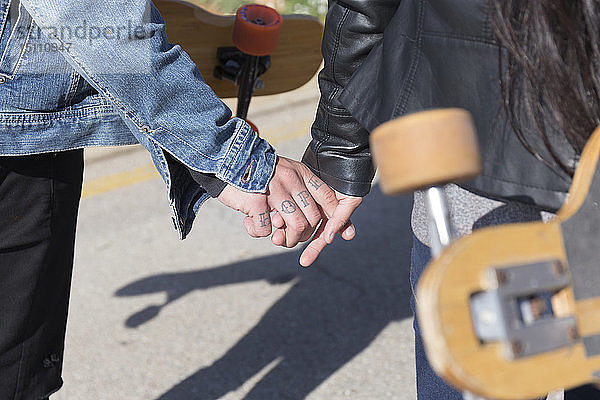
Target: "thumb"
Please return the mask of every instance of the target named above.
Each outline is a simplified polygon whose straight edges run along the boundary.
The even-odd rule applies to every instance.
[[[325,225],[323,232],[323,237],[328,244],[331,244],[337,232],[340,232],[345,240],[351,240],[355,235],[356,230],[350,219],[351,216],[356,209],[362,202],[362,198],[354,197],[345,197],[340,200],[333,213]]]

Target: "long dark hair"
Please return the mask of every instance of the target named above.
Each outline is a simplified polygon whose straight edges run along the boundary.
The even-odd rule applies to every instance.
[[[489,0],[491,4],[491,21],[499,40],[507,54],[503,67],[502,80],[504,101],[518,136],[529,151],[542,158],[530,139],[521,128],[524,109],[542,139],[553,160],[544,160],[572,173],[572,167],[565,164],[558,156],[548,135],[549,130],[558,128],[579,155],[591,133],[600,123],[600,0]]]

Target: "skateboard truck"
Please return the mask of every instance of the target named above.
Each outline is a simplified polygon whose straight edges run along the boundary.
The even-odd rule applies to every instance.
[[[509,224],[481,229],[451,243],[440,256],[432,259],[419,280],[417,294],[417,311],[424,344],[432,368],[451,384],[475,394],[464,393],[464,399],[481,399],[475,395],[496,399],[523,399],[538,398],[555,390],[572,388],[600,381],[600,279],[598,273],[599,260],[597,244],[600,233],[600,128],[597,128],[586,144],[575,172],[567,201],[552,220]],[[449,133],[458,129],[473,130],[466,124],[460,129],[459,113],[439,110],[407,116],[380,126],[371,135],[371,149],[380,171],[382,190],[389,194],[421,189],[457,180],[456,167],[469,159],[461,151],[466,144],[458,145],[461,134],[449,140]],[[434,204],[430,211],[436,221],[432,236],[434,247],[442,247],[451,240],[447,215],[442,206]],[[442,165],[452,171],[445,176]],[[432,203],[430,194],[428,189],[428,204]],[[448,155],[460,152],[454,159]]]
[[[472,318],[477,337],[483,342],[499,341],[503,343],[505,358],[512,360],[518,359],[568,346],[578,339],[577,324],[574,316],[556,317],[550,300],[552,295],[570,284],[570,275],[559,260],[550,260],[518,266],[502,267],[493,267],[488,270],[488,279],[491,289],[473,294],[470,301]]]
[[[214,68],[213,75],[216,78],[222,80],[229,80],[239,86],[242,73],[242,68],[250,56],[245,54],[235,47],[230,46],[228,47],[219,47],[217,50],[217,57],[219,64]],[[270,56],[259,57],[254,89],[261,89],[265,86],[260,78],[269,68],[271,63]]]
[[[574,316],[556,317],[552,308],[551,295],[568,286],[571,279],[566,268],[557,259],[529,264],[505,267],[496,267],[488,269],[488,279],[491,289],[473,294],[470,300],[471,316],[477,337],[482,343],[499,341],[503,343],[504,353],[507,359],[513,360],[568,346],[578,339],[577,323]],[[437,178],[426,180],[427,184],[420,188],[424,190],[429,219],[429,227],[432,258],[438,258],[443,250],[455,240],[457,236],[452,226],[445,196],[439,185],[449,181]],[[463,400],[487,400],[467,391],[463,391]],[[455,174],[453,181],[460,179],[460,174]]]
[[[433,258],[439,257],[444,249],[457,237],[452,226],[446,200],[441,186],[447,183],[466,180],[481,174],[481,164],[473,121],[468,112],[458,109],[426,111],[409,115],[381,125],[371,135],[371,148],[381,176],[382,189],[387,194],[396,194],[410,192],[423,189],[428,210],[431,253]],[[466,400],[486,400],[464,391],[462,397]]]
[[[223,79],[231,81],[239,87],[238,93],[237,116],[243,119],[246,119],[249,106],[254,90],[263,88],[264,84],[260,78],[270,67],[270,56],[252,56],[244,53],[235,47],[220,47],[217,51],[217,56],[219,63],[214,70],[213,76],[218,79]]]
[[[450,217],[445,196],[441,187],[437,186],[430,186],[424,189],[426,203],[428,211],[429,223],[429,232],[431,248],[431,254],[433,258],[439,257],[444,249],[454,240],[458,237],[451,224]],[[477,396],[467,391],[462,391],[463,400],[489,400],[482,397]]]
[[[267,6],[255,4],[250,4],[241,7],[237,10],[233,34],[233,40],[235,47],[220,47],[217,51],[218,64],[213,73],[216,78],[230,80],[239,86],[237,109],[236,113],[239,118],[246,119],[253,91],[264,86],[260,78],[268,69],[270,65],[270,54],[276,50],[282,25],[282,17],[277,11]]]

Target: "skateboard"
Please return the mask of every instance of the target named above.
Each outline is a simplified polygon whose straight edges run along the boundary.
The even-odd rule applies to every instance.
[[[200,4],[200,0],[156,0],[155,3],[166,22],[168,38],[170,42],[178,44],[188,53],[201,72],[204,79],[221,98],[238,97],[238,109],[253,95],[259,96],[283,93],[300,87],[306,83],[316,74],[322,62],[321,45],[323,26],[317,18],[306,15],[283,15],[278,23],[272,18],[277,18],[266,6],[254,5],[241,6],[236,15],[216,15],[205,10]],[[241,76],[245,57],[238,50],[241,41],[243,50],[249,50],[252,56],[258,57],[254,60],[257,76],[245,83]],[[253,91],[247,100],[240,100],[238,86],[244,85],[249,86],[243,90]],[[253,14],[267,12],[266,20],[261,17],[257,25]],[[234,32],[241,22],[246,26],[234,39]],[[265,52],[254,50],[257,42],[260,50],[269,49]],[[274,37],[278,37],[278,43],[272,43]]]
[[[597,248],[600,238],[600,128],[593,133],[583,152],[569,192],[568,199],[553,220],[547,223],[518,223],[480,229],[460,239],[450,239],[433,258],[420,279],[417,292],[418,316],[429,360],[436,372],[453,385],[476,395],[491,399],[533,399],[555,390],[571,388],[600,380],[600,256]],[[463,125],[455,129],[470,130],[464,116],[444,110],[417,116],[414,129],[424,131],[427,138],[435,136],[432,132],[436,130],[443,136],[447,134],[446,125]],[[401,121],[394,121],[377,135],[373,132],[374,152],[379,165],[394,164],[394,159],[413,154],[414,149],[406,146],[393,155],[379,148],[385,141],[401,143],[405,128]],[[421,177],[409,182],[396,176],[405,171],[385,166],[390,194],[453,181],[462,177],[454,171],[438,179],[420,181]],[[448,150],[426,143],[420,148],[425,158],[416,161],[422,168],[430,160],[443,157]],[[454,160],[465,167],[478,157],[471,154],[472,160]],[[461,137],[469,134],[459,132],[450,142],[459,143]]]

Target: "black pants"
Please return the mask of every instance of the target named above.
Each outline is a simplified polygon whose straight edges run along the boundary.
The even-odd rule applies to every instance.
[[[76,150],[67,152],[17,157],[0,157],[0,400],[43,400],[60,388],[66,322],[74,253],[75,230],[83,173],[83,150]]]

